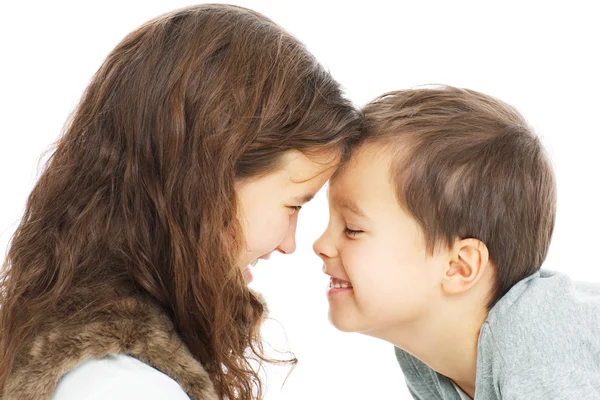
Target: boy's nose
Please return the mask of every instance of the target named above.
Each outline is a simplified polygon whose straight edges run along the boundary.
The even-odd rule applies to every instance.
[[[328,239],[326,230],[313,244],[313,250],[320,258],[324,260],[328,258],[335,258],[337,251],[331,240]]]

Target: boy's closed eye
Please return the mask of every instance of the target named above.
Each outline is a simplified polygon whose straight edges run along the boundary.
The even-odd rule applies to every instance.
[[[354,230],[347,227],[344,228],[344,232],[347,236],[351,237],[355,237],[364,232],[361,230]]]

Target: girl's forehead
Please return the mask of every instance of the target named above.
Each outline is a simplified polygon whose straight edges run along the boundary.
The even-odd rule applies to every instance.
[[[301,183],[313,180],[320,180],[323,175],[327,175],[327,179],[334,172],[339,163],[340,157],[339,153],[332,153],[315,156],[312,155],[308,156],[298,151],[293,150],[283,155],[281,170],[285,173],[289,174],[289,179],[294,183]]]

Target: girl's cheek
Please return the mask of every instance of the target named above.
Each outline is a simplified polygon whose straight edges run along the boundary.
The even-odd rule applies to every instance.
[[[268,240],[269,244],[265,246],[267,251],[272,250],[278,246],[282,243],[286,236],[289,225],[289,217],[284,218],[286,219],[280,218],[276,221],[274,221],[263,231],[264,237]]]

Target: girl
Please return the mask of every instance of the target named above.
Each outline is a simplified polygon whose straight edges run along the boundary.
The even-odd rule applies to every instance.
[[[126,37],[107,58],[90,83],[27,202],[25,213],[10,245],[0,281],[0,399],[83,399],[82,387],[90,398],[249,399],[261,396],[262,387],[251,361],[270,361],[263,354],[258,332],[266,307],[245,284],[252,278],[248,266],[276,251],[293,253],[296,219],[303,202],[308,201],[345,159],[359,131],[360,116],[341,93],[340,87],[299,42],[261,14],[229,5],[201,5],[172,12],[150,21]]]

